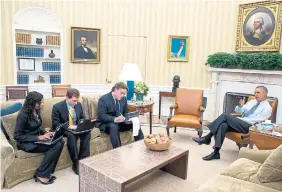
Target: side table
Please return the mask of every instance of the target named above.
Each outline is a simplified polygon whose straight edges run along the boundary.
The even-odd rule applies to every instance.
[[[150,134],[152,134],[152,119],[153,107],[154,103],[153,102],[151,103],[138,104],[134,103],[128,103],[128,107],[131,112],[136,110],[140,112],[138,113],[145,114],[143,113],[148,113],[149,111],[149,116],[150,130]]]
[[[166,92],[160,91],[159,94],[159,114],[158,118],[160,119],[161,113],[161,98],[164,97],[176,97],[176,92]]]
[[[280,136],[278,136],[272,135],[272,132],[264,132],[260,131],[255,128],[251,128],[249,132],[251,142],[250,147],[251,148],[252,148],[254,143],[258,149],[261,150],[269,150],[277,148],[278,146],[282,144],[282,137]],[[282,125],[280,125],[280,130],[282,130]]]

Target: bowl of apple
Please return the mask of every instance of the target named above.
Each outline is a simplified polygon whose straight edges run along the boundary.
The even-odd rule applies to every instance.
[[[162,134],[151,134],[145,137],[144,140],[145,144],[150,150],[159,151],[163,151],[168,150],[171,145],[172,139],[166,134],[160,133]]]

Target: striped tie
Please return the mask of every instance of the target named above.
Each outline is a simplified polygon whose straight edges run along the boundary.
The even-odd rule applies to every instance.
[[[250,110],[245,113],[244,111],[243,116],[243,117],[247,117],[254,113],[255,111],[258,107],[260,103],[258,102],[257,104],[253,106]]]

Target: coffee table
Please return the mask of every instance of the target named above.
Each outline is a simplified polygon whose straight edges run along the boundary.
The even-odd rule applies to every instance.
[[[250,138],[251,144],[250,143],[250,148],[253,148],[253,144],[255,144],[258,149],[261,150],[269,150],[277,148],[278,146],[282,144],[282,137],[278,136],[272,135],[272,131],[260,131],[254,127],[251,127],[249,131]],[[282,125],[280,125],[280,130],[282,130]]]
[[[79,182],[80,192],[92,191],[119,192],[124,192],[127,185],[148,174],[159,169],[186,180],[187,176],[188,162],[188,150],[178,148],[172,145],[169,150],[160,152],[152,151],[145,146],[144,141],[139,141],[128,145],[108,151],[98,155],[84,159],[79,162]]]

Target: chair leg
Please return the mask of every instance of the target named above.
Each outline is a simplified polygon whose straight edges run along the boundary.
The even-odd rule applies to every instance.
[[[201,130],[197,132],[199,133],[198,134],[199,138],[201,138],[203,133],[203,131]]]
[[[166,127],[167,133],[167,135],[170,136],[169,129],[171,128],[168,126]]]
[[[176,133],[176,125],[174,128],[174,133]]]
[[[238,145],[239,150],[243,147],[247,147],[248,145],[249,144],[244,144],[236,143],[237,147]]]

